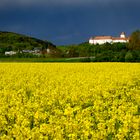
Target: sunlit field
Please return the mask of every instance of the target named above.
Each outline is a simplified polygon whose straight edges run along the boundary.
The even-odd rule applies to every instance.
[[[0,63],[0,140],[32,140],[64,140],[89,140],[87,139],[96,140],[140,140],[140,64],[126,63]]]

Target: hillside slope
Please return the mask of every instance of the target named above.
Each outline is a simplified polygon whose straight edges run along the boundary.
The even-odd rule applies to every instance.
[[[24,35],[19,34],[11,32],[4,32],[0,31],[0,53],[2,53],[6,51],[10,51],[13,50],[11,51],[27,50],[32,50],[36,48],[39,48],[40,50],[44,50],[48,48],[51,49],[55,50],[56,48],[57,47],[50,42],[46,41],[45,41]]]

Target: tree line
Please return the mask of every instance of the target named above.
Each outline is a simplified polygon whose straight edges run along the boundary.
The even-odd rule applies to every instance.
[[[109,44],[111,43],[106,43],[101,45],[97,44],[92,45],[87,42],[82,43],[77,45],[61,46],[56,46],[49,42],[21,35],[13,33],[5,32],[0,32],[0,56],[1,58],[5,57],[26,58],[35,58],[39,57],[48,58],[75,58],[83,58],[79,61],[86,62],[140,62],[140,30],[136,30],[138,31],[135,31],[131,34],[130,39],[128,43],[115,43]],[[15,51],[20,52],[20,51],[25,49],[30,50],[34,50],[32,49],[37,48],[41,50],[41,54],[39,55],[35,55],[31,53],[16,53],[16,55],[10,56],[6,56],[3,52],[10,51]],[[49,55],[46,51],[48,47],[50,50]],[[76,61],[76,59],[69,59],[72,61]]]
[[[140,62],[140,30],[136,30],[138,31],[133,32],[130,37],[129,43],[115,43],[109,44],[111,43],[106,43],[101,45],[97,44],[92,44],[92,45],[87,42],[78,45],[64,46],[60,46],[59,48],[62,52],[62,57],[86,57],[85,60],[85,61],[102,62]]]

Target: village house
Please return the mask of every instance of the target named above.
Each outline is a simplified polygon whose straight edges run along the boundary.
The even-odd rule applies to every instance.
[[[17,53],[14,51],[7,51],[6,50],[5,55],[11,55],[9,56],[14,55]]]
[[[91,37],[89,40],[89,44],[97,44],[112,43],[120,43],[118,42],[122,43],[126,43],[129,42],[129,37],[126,37],[125,33],[123,31],[120,35],[120,37],[105,36],[99,36]]]

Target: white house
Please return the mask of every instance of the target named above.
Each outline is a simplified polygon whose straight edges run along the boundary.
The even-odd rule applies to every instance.
[[[120,42],[121,43],[125,43],[129,42],[129,37],[126,37],[125,33],[123,31],[120,35],[120,37],[105,36],[100,36],[92,37],[89,39],[89,43],[92,44],[97,44],[112,43],[116,43]]]
[[[13,51],[7,51],[6,50],[5,55],[15,55],[17,53]]]

